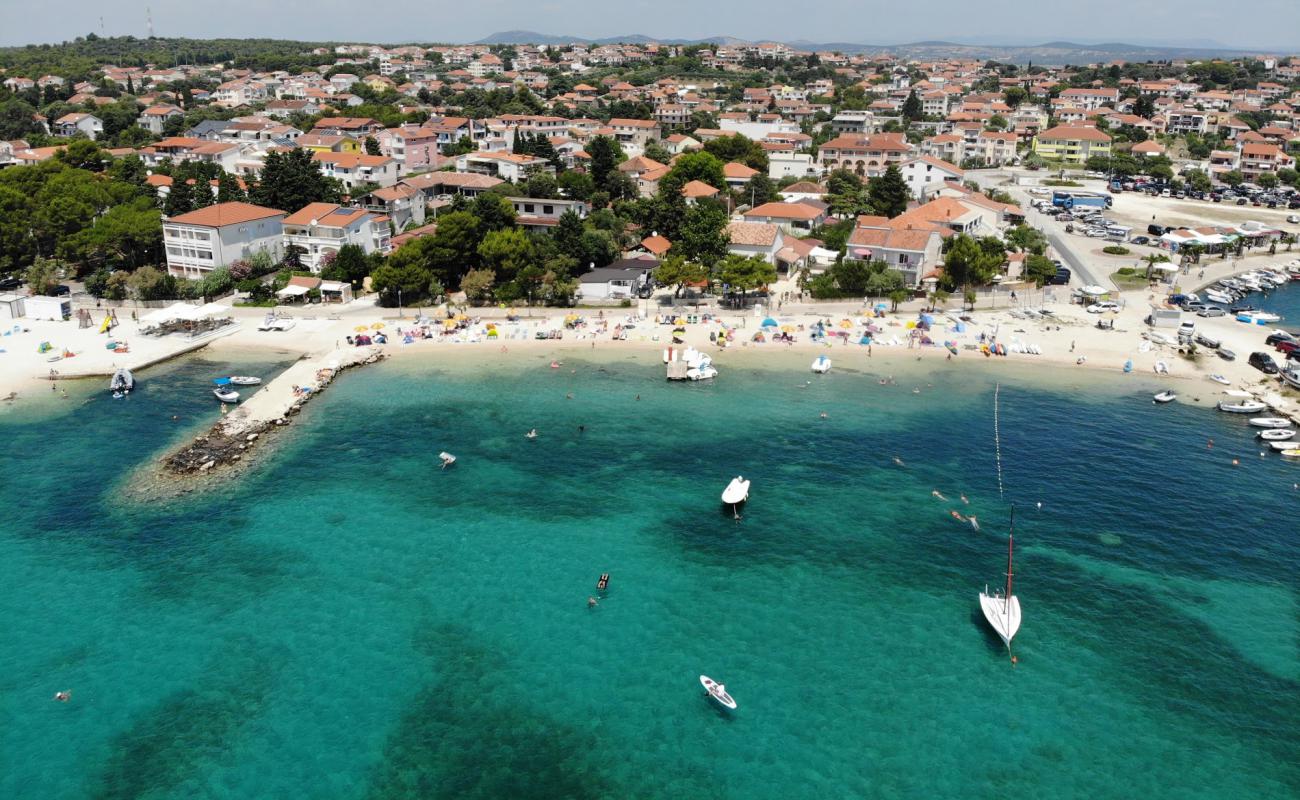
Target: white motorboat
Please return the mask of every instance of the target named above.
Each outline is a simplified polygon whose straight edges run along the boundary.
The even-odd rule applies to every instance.
[[[1174,401],[1177,397],[1176,393],[1171,390],[1166,390],[1156,394],[1153,398],[1153,402],[1160,404],[1168,403]]]
[[[722,502],[734,508],[736,506],[747,501],[751,482],[738,475],[728,485],[721,495]]]
[[[726,690],[725,685],[717,682],[705,675],[700,675],[700,682],[708,692],[709,696],[725,708],[732,710],[736,710],[737,706],[736,702]]]
[[[1210,289],[1207,289],[1205,293],[1207,299],[1213,302],[1223,304],[1231,304],[1233,301],[1233,297],[1227,293]]]
[[[822,374],[828,373],[831,369],[832,365],[831,359],[824,355],[820,355],[812,362],[811,371],[815,373]]]
[[[1166,375],[1169,374],[1169,368],[1167,362],[1160,360],[1155,363],[1153,367],[1154,371],[1158,374]]]
[[[1253,394],[1248,391],[1236,389],[1223,390],[1222,394],[1229,397],[1248,399],[1253,398]]]
[[[1230,385],[1230,381],[1224,376],[1220,374],[1212,374],[1207,377],[1211,380],[1222,385]]]
[[[134,381],[131,372],[125,368],[119,368],[114,373],[110,381],[110,390],[116,394],[130,392],[134,387]]]
[[[1021,611],[1018,598],[1012,593],[1014,521],[1014,508],[1013,506],[1011,527],[1009,533],[1008,556],[1008,565],[1004,592],[990,594],[986,585],[985,590],[979,594],[979,600],[982,611],[986,619],[1008,648],[1021,623]]]
[[[1269,417],[1255,417],[1248,421],[1250,425],[1254,427],[1274,429],[1286,428],[1290,426],[1290,420],[1285,418]]]
[[[711,379],[717,376],[718,370],[713,366],[711,357],[689,346],[683,354],[683,360],[687,367],[686,376],[689,380],[696,381]]]
[[[1292,439],[1296,435],[1296,431],[1291,429],[1276,428],[1272,428],[1261,431],[1258,435],[1259,438],[1268,441],[1281,442]]]
[[[456,462],[456,457],[448,452],[443,451],[439,453],[439,458],[441,461],[442,468],[444,469],[452,465]]]
[[[227,386],[218,386],[213,389],[213,393],[216,398],[223,403],[237,403],[239,399],[239,393]]]
[[[1293,369],[1288,369],[1281,371],[1280,376],[1281,380],[1288,385],[1294,388],[1300,389],[1300,372],[1297,372]]]
[[[230,376],[228,380],[231,384],[240,385],[259,385],[262,381],[261,377],[243,376]]]
[[[1261,325],[1273,322],[1277,322],[1281,320],[1281,316],[1270,312],[1260,311],[1256,311],[1253,315],[1256,324],[1260,324]]]
[[[1283,440],[1281,441],[1268,441],[1267,444],[1275,451],[1284,451],[1297,448],[1300,444],[1294,441],[1288,440]]]
[[[1231,403],[1225,401],[1218,404],[1218,410],[1229,413],[1257,413],[1267,408],[1266,404],[1258,401],[1250,400],[1243,400],[1243,401]]]

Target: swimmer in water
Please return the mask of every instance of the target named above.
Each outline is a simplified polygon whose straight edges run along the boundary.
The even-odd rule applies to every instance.
[[[828,416],[827,412],[821,412],[820,414],[820,418],[822,419],[826,419],[829,417]]]
[[[961,500],[964,504],[969,504],[969,500],[968,499],[964,494],[960,494],[959,496]]]
[[[963,515],[958,512],[954,510],[950,510],[949,512],[952,517],[956,520],[963,523],[967,521]]]
[[[946,497],[937,490],[933,490],[931,495],[942,501],[946,501]]]
[[[894,464],[900,467],[905,467],[904,462],[898,457],[896,456],[892,458]]]
[[[977,518],[973,515],[968,518],[971,525],[974,530],[978,532],[980,529]]]
[[[71,692],[66,690],[64,691],[60,691],[55,694],[53,698],[57,701],[62,702],[69,702],[71,697]]]
[[[535,428],[534,429],[530,429],[530,431],[526,433],[526,438],[531,440],[537,438],[537,432]]]
[[[1042,502],[1040,501],[1038,502],[1037,503],[1037,509],[1040,510],[1041,510],[1042,506]]]
[[[571,393],[567,393],[565,398],[570,400],[573,399],[573,394]]]
[[[597,599],[593,596],[589,596],[587,599],[588,608],[595,608],[598,604]]]

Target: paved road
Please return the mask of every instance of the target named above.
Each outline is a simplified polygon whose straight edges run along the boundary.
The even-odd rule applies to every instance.
[[[1108,275],[1097,275],[1095,270],[1086,263],[1075,251],[1072,247],[1073,243],[1069,234],[1059,234],[1047,229],[1045,231],[1049,242],[1060,258],[1072,272],[1072,277],[1077,277],[1082,285],[1096,285],[1108,288],[1112,286]],[[1039,227],[1046,229],[1046,224]]]

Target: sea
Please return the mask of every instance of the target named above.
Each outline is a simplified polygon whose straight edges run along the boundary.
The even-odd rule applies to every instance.
[[[981,362],[880,370],[859,351],[836,352],[831,374],[811,375],[804,355],[766,359],[722,354],[715,382],[667,384],[656,353],[537,353],[391,361],[345,373],[243,472],[182,495],[141,492],[161,456],[217,420],[210,379],[234,372],[273,376],[290,362],[271,356],[192,355],[141,373],[139,391],[115,401],[100,384],[69,384],[70,398],[8,406],[0,421],[0,794],[4,798],[846,798],[1294,798],[1300,795],[1300,465],[1260,451],[1243,420],[1189,404],[1153,405],[1148,378]],[[977,593],[1005,585],[1014,508],[1014,585],[1024,618],[1010,653],[980,615]],[[719,500],[734,475],[753,481],[739,520]],[[739,708],[725,712],[703,694],[701,674],[725,683]],[[459,459],[440,470],[440,450]]]

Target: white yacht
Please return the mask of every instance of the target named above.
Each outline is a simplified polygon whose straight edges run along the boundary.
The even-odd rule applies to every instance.
[[[1014,506],[1008,540],[1008,564],[1004,591],[990,594],[987,586],[979,595],[980,606],[986,619],[1008,648],[1021,623],[1021,609],[1018,599],[1012,592],[1014,532]]]

